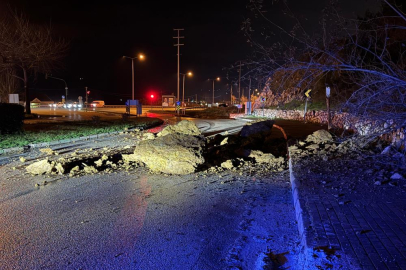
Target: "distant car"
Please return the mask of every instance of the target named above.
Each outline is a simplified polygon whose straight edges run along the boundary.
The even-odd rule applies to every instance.
[[[53,106],[51,107],[57,107],[58,108],[63,107],[64,103],[62,102],[57,102],[59,103],[54,104],[56,103],[52,104]]]
[[[82,104],[81,104],[77,102],[73,102],[72,104],[73,108],[82,108]]]
[[[89,105],[94,108],[97,107],[104,107],[105,103],[104,101],[100,100],[96,100],[94,101]]]
[[[219,104],[218,107],[228,107],[228,105],[224,103],[223,104]]]

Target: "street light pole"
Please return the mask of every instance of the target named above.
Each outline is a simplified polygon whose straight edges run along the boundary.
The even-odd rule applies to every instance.
[[[183,73],[178,73],[183,76],[183,87],[182,102],[182,107],[184,103],[185,84],[185,79],[186,75],[191,76],[193,75],[192,72],[188,71],[190,72],[185,73],[187,74]]]
[[[48,78],[52,78],[54,79],[63,81],[65,85],[65,101],[67,101],[68,91],[68,89],[66,81],[63,79],[51,76],[47,74],[46,74],[45,78],[47,79]]]
[[[138,57],[141,61],[142,60],[146,57],[142,54],[141,54],[137,57],[133,57],[123,56],[123,58],[127,58],[132,60],[132,99],[133,101],[135,97],[134,94],[135,91],[134,90],[135,85],[134,78],[134,59],[138,59]]]
[[[214,79],[211,79],[213,82],[212,86],[213,84],[212,102],[212,106],[214,106],[214,82],[215,80],[219,81],[220,79],[220,77],[218,77]]]
[[[213,80],[213,89],[212,93],[213,91],[212,96],[212,106],[214,106],[214,78]]]
[[[134,60],[135,59],[131,58],[132,64],[132,100],[134,100]]]
[[[185,83],[185,75],[187,74],[182,74],[183,76],[183,87],[182,102],[182,107],[184,104],[184,97]]]

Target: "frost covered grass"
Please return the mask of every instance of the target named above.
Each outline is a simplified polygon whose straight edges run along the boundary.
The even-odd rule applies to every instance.
[[[55,141],[59,140],[77,138],[85,136],[118,131],[125,131],[132,128],[146,129],[163,123],[162,119],[142,117],[136,117],[138,118],[129,119],[125,121],[121,120],[107,121],[102,120],[94,121],[95,120],[57,123],[40,123],[24,125],[24,132],[17,134],[0,134],[0,148],[4,149],[5,148],[18,147],[30,144],[31,143],[39,143]]]

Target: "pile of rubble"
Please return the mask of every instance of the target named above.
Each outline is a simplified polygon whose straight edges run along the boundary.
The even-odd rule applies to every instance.
[[[145,166],[153,173],[176,174],[181,175],[193,173],[197,171],[214,171],[254,169],[265,171],[281,171],[286,169],[286,144],[285,140],[275,142],[269,139],[271,132],[273,121],[268,120],[250,124],[244,127],[239,135],[227,136],[217,135],[211,139],[206,139],[194,123],[190,121],[184,120],[175,125],[167,126],[157,134],[145,132],[139,132],[133,136],[136,140],[135,147],[107,148],[99,150],[87,149],[60,156],[50,148],[41,150],[47,157],[26,167],[27,172],[34,175],[51,174],[68,174],[72,176],[104,172],[108,173],[118,169],[128,169],[141,166]],[[272,153],[272,148],[283,149]]]
[[[354,189],[356,185],[373,185],[378,186],[386,184],[392,186],[401,186],[406,187],[406,158],[405,154],[399,152],[378,137],[356,136],[340,141],[325,130],[319,130],[308,136],[305,141],[300,141],[289,147],[289,152],[294,163],[294,168],[297,174],[300,175],[311,173],[312,177],[321,178],[320,183],[324,184],[328,182],[332,182],[336,177],[342,187],[347,186]],[[310,173],[308,168],[312,168]]]

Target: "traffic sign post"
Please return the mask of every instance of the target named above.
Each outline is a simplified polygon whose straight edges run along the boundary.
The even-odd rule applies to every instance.
[[[306,100],[305,104],[304,117],[304,121],[306,121],[306,120],[307,104],[308,100],[310,97],[310,95],[311,89],[309,89],[305,92]]]
[[[180,107],[181,103],[182,102],[178,101],[176,103],[176,109],[178,115],[179,113]]]
[[[326,102],[327,114],[328,130],[332,129],[331,128],[331,122],[330,105],[330,88],[327,84],[326,86]]]
[[[262,116],[264,116],[264,107],[266,99],[266,97],[262,97],[260,98],[262,105]]]

